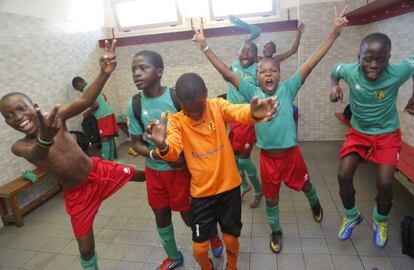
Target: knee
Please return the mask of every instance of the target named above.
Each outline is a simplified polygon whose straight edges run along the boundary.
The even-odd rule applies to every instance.
[[[273,207],[277,206],[279,201],[279,197],[277,195],[276,197],[270,198],[266,198],[266,203],[268,207]]]
[[[206,241],[201,243],[193,242],[193,253],[194,257],[198,258],[204,254],[208,254],[209,246],[209,241]]]

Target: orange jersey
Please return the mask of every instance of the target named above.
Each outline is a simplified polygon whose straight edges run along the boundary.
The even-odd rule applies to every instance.
[[[233,189],[241,184],[241,179],[235,161],[234,154],[227,135],[226,123],[236,123],[251,124],[255,121],[251,118],[250,105],[247,104],[234,105],[223,99],[207,99],[206,109],[201,118],[197,121],[185,115],[182,111],[171,115],[168,124],[168,135],[166,142],[169,147],[168,151],[163,157],[157,149],[158,155],[165,160],[170,161],[176,160],[182,151],[184,154],[188,168],[192,176],[191,181],[191,188],[190,192],[192,197],[205,197],[218,194]]]

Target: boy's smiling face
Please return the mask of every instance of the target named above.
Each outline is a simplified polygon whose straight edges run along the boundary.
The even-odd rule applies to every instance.
[[[358,61],[361,67],[361,69],[366,79],[370,81],[374,81],[378,79],[381,73],[385,70],[389,63],[390,53],[385,44],[378,40],[373,41],[368,41],[361,45],[360,53],[358,56]]]
[[[266,42],[263,49],[263,56],[266,57],[272,57],[276,52],[276,46],[273,42],[269,41],[270,42]]]
[[[271,95],[274,93],[278,86],[280,79],[280,74],[279,69],[274,59],[270,58],[263,58],[259,63],[257,68],[257,72],[256,74],[258,83],[261,89],[268,94]]]
[[[35,110],[32,103],[24,95],[15,94],[4,99],[0,104],[0,110],[7,124],[13,128],[25,134],[30,135],[35,135],[37,132],[37,119]]]
[[[156,68],[145,56],[139,55],[134,57],[132,63],[132,72],[133,80],[135,84],[138,89],[144,89],[151,88],[155,83],[161,79],[163,72],[163,68]]]

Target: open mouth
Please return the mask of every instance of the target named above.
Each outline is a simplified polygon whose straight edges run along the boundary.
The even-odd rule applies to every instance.
[[[274,84],[273,80],[269,79],[268,78],[265,82],[266,87],[270,89],[270,88],[273,89]]]
[[[31,130],[32,126],[33,128],[33,124],[31,120],[25,120],[23,121],[18,125],[20,130],[25,131],[27,131]]]

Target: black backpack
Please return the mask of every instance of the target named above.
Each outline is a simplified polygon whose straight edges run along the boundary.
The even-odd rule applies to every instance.
[[[140,126],[143,131],[145,131],[145,129],[142,120],[142,106],[141,102],[142,96],[142,92],[140,92],[132,97],[132,107],[134,115]],[[182,110],[180,109],[182,109],[176,97],[176,92],[174,88],[170,88],[170,93],[171,99],[175,108],[176,108],[177,112]]]
[[[402,221],[401,226],[402,249],[402,253],[411,257],[414,258],[414,217],[409,216],[405,216],[404,220]]]
[[[100,138],[98,124],[96,118],[92,115],[90,115],[90,116],[83,119],[82,123],[82,127],[84,131],[88,137],[89,141],[93,144],[99,143],[100,142]]]
[[[90,141],[89,140],[88,136],[84,133],[80,131],[78,131],[72,130],[74,131],[69,131],[70,133],[75,135],[76,137],[77,143],[79,146],[83,151],[87,151],[89,146]]]

